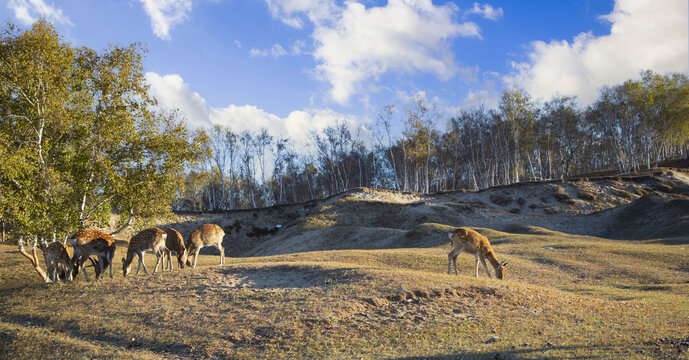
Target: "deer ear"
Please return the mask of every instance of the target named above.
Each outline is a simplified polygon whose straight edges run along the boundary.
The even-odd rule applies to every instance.
[[[509,263],[506,262],[501,265],[503,267],[504,267]]]

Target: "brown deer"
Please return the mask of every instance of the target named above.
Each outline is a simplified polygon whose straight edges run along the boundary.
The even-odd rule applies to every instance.
[[[184,268],[187,257],[187,250],[186,250],[182,235],[178,231],[173,228],[169,228],[165,230],[167,234],[166,242],[165,243],[168,250],[165,254],[167,256],[170,272],[173,268],[173,263],[171,259],[171,251],[177,252],[176,254],[179,266],[182,270]],[[163,260],[163,269],[165,269],[165,260]]]
[[[213,224],[205,224],[192,232],[187,247],[187,258],[186,265],[194,268],[196,267],[197,259],[200,249],[207,246],[215,246],[220,252],[220,264],[224,266],[224,261],[225,257],[224,250],[222,243],[225,233],[220,226]],[[190,260],[193,255],[193,265]]]
[[[73,268],[72,261],[64,244],[60,242],[53,242],[49,244],[44,242],[42,248],[43,251],[47,274],[53,282],[59,282],[60,278],[60,265],[62,265],[64,272],[64,279],[68,281],[73,281]]]
[[[155,253],[157,260],[153,274],[155,274],[161,262],[165,249],[165,243],[167,236],[166,232],[158,228],[149,228],[141,231],[130,239],[126,259],[122,257],[123,269],[123,276],[127,276],[131,269],[131,264],[136,254],[139,259],[138,267],[136,273],[137,276],[143,264],[144,273],[148,274],[146,266],[144,262],[144,251],[151,250]]]
[[[451,263],[454,263],[454,271],[457,276],[458,273],[456,261],[461,251],[475,255],[475,277],[478,277],[479,261],[480,260],[489,278],[493,278],[486,264],[485,259],[487,258],[495,270],[497,278],[502,280],[504,276],[504,268],[508,263],[501,264],[496,257],[487,238],[481,235],[477,232],[468,228],[461,227],[448,234],[450,240],[453,247],[452,251],[448,255],[448,274],[451,274]]]
[[[88,275],[84,269],[84,265],[91,255],[99,256],[100,260],[94,263],[94,268],[97,262],[99,268],[96,272],[96,278],[100,278],[104,272],[105,268],[110,267],[110,276],[112,279],[112,262],[116,248],[116,244],[114,238],[108,234],[98,230],[91,230],[85,229],[74,234],[70,237],[70,241],[74,248],[74,255],[72,259],[72,264],[76,265],[74,269],[74,274],[78,273],[78,269],[81,268],[87,280],[89,280]]]

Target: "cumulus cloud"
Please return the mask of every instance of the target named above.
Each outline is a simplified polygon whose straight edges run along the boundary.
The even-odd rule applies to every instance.
[[[507,85],[523,87],[532,95],[538,98],[549,99],[556,95],[576,95],[584,103],[589,103],[597,97],[597,89],[604,85],[619,83],[631,78],[637,78],[641,70],[650,69],[657,72],[687,72],[689,68],[689,23],[688,19],[689,3],[685,0],[669,0],[661,2],[646,0],[616,0],[613,12],[600,18],[611,23],[610,34],[602,36],[595,36],[591,33],[581,33],[570,42],[566,40],[555,40],[548,42],[536,41],[531,44],[531,51],[528,55],[529,60],[521,63],[513,63],[513,72],[503,78]]]
[[[290,26],[301,29],[307,19],[315,26],[312,35],[315,47],[313,55],[317,65],[314,73],[318,79],[330,84],[329,96],[337,102],[343,104],[367,83],[390,71],[431,73],[444,80],[451,78],[461,69],[455,64],[448,42],[457,36],[480,37],[478,26],[472,22],[458,23],[454,18],[460,10],[452,3],[436,6],[429,0],[389,0],[387,5],[367,8],[364,4],[354,1],[346,1],[341,7],[331,0],[266,0],[272,16]]]
[[[13,11],[17,20],[26,25],[31,25],[40,18],[44,18],[54,23],[59,23],[72,26],[74,25],[69,18],[63,13],[62,9],[56,7],[48,4],[43,0],[10,0],[7,5],[7,8]]]
[[[503,16],[503,12],[502,8],[494,8],[492,5],[488,4],[481,5],[475,2],[473,5],[473,8],[465,12],[465,15],[479,14],[485,18],[491,20],[496,21]]]
[[[452,19],[457,9],[454,5],[434,6],[430,0],[390,0],[386,6],[367,8],[362,4],[348,1],[337,20],[332,25],[318,27],[314,30],[313,37],[316,43],[314,57],[318,63],[316,70],[317,77],[331,85],[330,95],[337,103],[346,103],[350,97],[367,79],[376,79],[381,75],[390,71],[400,71],[410,73],[418,71],[434,74],[445,81],[454,76],[458,69],[448,48],[448,40],[458,36],[471,36],[480,37],[478,26],[472,22],[458,23]]]
[[[151,88],[151,92],[157,99],[161,108],[172,110],[177,109],[186,117],[188,125],[193,128],[205,127],[215,124],[227,126],[235,133],[241,133],[245,131],[256,132],[261,128],[266,128],[272,136],[288,138],[293,141],[297,151],[305,152],[310,142],[310,133],[314,131],[318,132],[338,121],[346,120],[353,132],[362,127],[366,121],[358,117],[339,113],[329,109],[305,109],[294,111],[283,117],[269,113],[253,105],[230,105],[219,108],[208,106],[204,98],[199,94],[190,90],[189,86],[178,74],[162,75],[149,71],[146,76]]]
[[[150,85],[151,94],[157,99],[160,107],[169,110],[178,109],[186,118],[188,124],[193,127],[205,126],[210,124],[208,107],[204,98],[196,92],[191,91],[188,84],[184,82],[181,76],[177,74],[166,75],[162,76],[154,72],[146,72],[146,78]]]
[[[176,25],[182,23],[188,19],[188,15],[191,11],[192,4],[192,0],[138,0],[142,3],[144,10],[151,20],[151,26],[153,31],[156,36],[164,40],[170,40],[171,38],[169,33],[171,28]]]

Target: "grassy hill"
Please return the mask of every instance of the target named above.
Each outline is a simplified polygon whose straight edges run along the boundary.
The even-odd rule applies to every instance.
[[[342,358],[498,358],[503,359],[574,358],[689,358],[689,233],[683,232],[689,219],[685,210],[688,183],[683,173],[668,171],[628,178],[607,178],[569,182],[530,183],[481,191],[423,195],[360,189],[321,201],[259,210],[206,214],[180,214],[172,222],[185,237],[202,222],[218,222],[226,231],[227,264],[220,267],[216,249],[199,258],[199,267],[123,278],[119,263],[126,247],[121,246],[116,255],[115,278],[48,285],[40,284],[29,263],[11,246],[0,246],[0,358]],[[447,275],[447,231],[456,226],[471,226],[489,238],[500,260],[508,262],[505,282],[487,278],[482,268],[478,279],[473,277],[473,256],[462,254],[458,260],[460,276]],[[151,270],[156,257],[148,255],[147,262]]]

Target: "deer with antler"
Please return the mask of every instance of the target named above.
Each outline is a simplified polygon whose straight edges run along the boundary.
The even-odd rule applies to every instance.
[[[479,262],[480,260],[489,278],[493,278],[486,264],[487,258],[495,270],[496,277],[502,280],[504,276],[504,268],[508,263],[500,263],[497,259],[487,238],[472,229],[461,227],[447,234],[453,247],[452,251],[448,255],[448,274],[451,274],[451,264],[454,264],[454,271],[456,276],[458,273],[456,261],[461,252],[466,252],[475,256],[475,277],[478,277]]]

